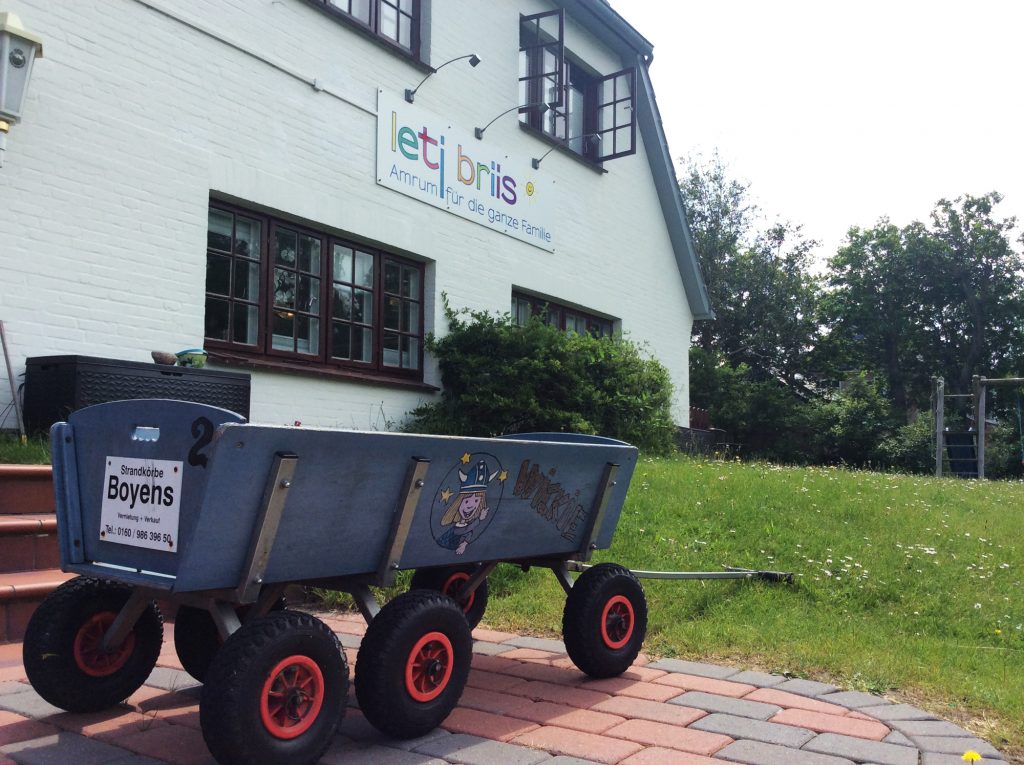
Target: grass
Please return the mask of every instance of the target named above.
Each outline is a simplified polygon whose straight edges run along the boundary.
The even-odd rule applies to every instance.
[[[1024,483],[974,482],[827,469],[699,461],[679,458],[640,461],[612,548],[594,557],[648,570],[717,570],[724,565],[794,572],[794,585],[745,581],[645,581],[650,607],[650,630],[644,649],[651,654],[721,662],[834,682],[844,687],[884,693],[910,701],[967,725],[1001,747],[1021,753],[1024,746]],[[505,565],[493,575],[486,623],[496,628],[558,634],[564,597],[553,576],[542,569],[523,573]]]
[[[48,436],[28,437],[24,444],[16,433],[0,432],[0,464],[50,464],[50,448]]]

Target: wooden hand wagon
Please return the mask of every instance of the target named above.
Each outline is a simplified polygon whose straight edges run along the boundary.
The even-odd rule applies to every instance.
[[[155,667],[164,633],[155,598],[176,602],[174,644],[185,669],[203,683],[199,714],[204,738],[217,761],[226,765],[315,762],[330,743],[345,709],[349,670],[335,634],[318,618],[285,608],[281,596],[287,584],[298,583],[350,592],[368,623],[354,680],[359,706],[369,721],[389,735],[405,738],[423,735],[444,720],[460,698],[471,665],[472,631],[486,605],[487,577],[499,563],[548,567],[567,591],[562,630],[568,654],[581,670],[595,677],[615,676],[632,664],[644,639],[648,612],[640,583],[626,568],[602,563],[572,580],[568,567],[610,544],[638,454],[632,446],[611,439],[563,434],[530,434],[484,439],[256,426],[225,410],[187,402],[146,400],[96,405],[76,412],[51,431],[62,569],[81,574],[55,591],[34,613],[24,641],[24,664],[31,683],[46,700],[69,711],[93,711],[117,704],[137,690]],[[368,585],[390,585],[398,570],[415,569],[411,590],[379,607]]]

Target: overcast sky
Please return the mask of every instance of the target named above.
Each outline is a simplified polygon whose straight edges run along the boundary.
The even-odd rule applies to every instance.
[[[612,0],[615,9],[655,45],[652,77],[673,157],[718,150],[734,177],[750,184],[751,195],[771,220],[779,217],[803,224],[808,235],[821,241],[820,257],[832,255],[850,225],[871,226],[884,214],[899,225],[926,218],[938,198],[998,191],[1006,198],[996,211],[1024,222],[1024,0],[711,0]]]

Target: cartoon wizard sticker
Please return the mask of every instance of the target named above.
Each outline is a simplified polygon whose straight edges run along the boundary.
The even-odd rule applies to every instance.
[[[464,554],[468,546],[478,534],[490,511],[487,500],[487,488],[489,483],[505,471],[498,470],[490,472],[486,460],[480,459],[473,466],[458,470],[460,485],[459,493],[452,500],[450,490],[446,489],[440,496],[446,503],[450,500],[440,522],[444,531],[437,541],[440,546],[455,551],[456,555]]]

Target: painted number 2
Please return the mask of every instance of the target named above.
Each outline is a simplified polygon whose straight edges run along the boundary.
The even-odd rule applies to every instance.
[[[207,455],[201,453],[204,448],[211,443],[215,429],[213,424],[207,417],[199,417],[191,424],[191,432],[192,436],[197,438],[188,455],[188,461],[189,465],[205,468],[208,463],[208,459]]]

